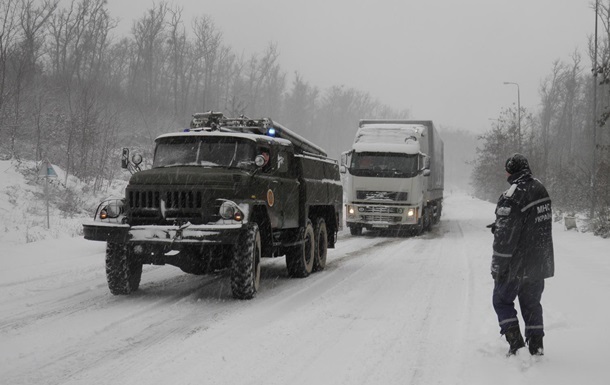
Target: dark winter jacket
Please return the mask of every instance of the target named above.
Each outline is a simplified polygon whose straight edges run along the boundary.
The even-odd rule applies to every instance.
[[[527,168],[509,176],[508,181],[512,186],[500,196],[496,209],[496,218],[494,236],[492,264],[491,268],[492,274],[496,280],[533,279],[542,279],[554,276],[554,257],[552,237],[552,221],[551,200],[545,188],[540,181],[532,177],[531,171]]]

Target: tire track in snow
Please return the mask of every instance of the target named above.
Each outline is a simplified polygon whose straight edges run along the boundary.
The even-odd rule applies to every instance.
[[[204,309],[217,313],[212,317],[201,317],[201,309],[195,308],[184,314],[180,314],[167,325],[162,322],[149,328],[138,336],[132,336],[131,343],[116,351],[127,357],[136,356],[151,370],[155,370],[155,363],[159,358],[158,345],[165,342],[173,346],[178,340],[182,343],[188,339],[205,339],[205,345],[213,349],[216,344],[225,345],[221,342],[228,339],[247,339],[250,334],[240,335],[245,331],[242,326],[248,323],[248,331],[253,333],[272,324],[282,323],[285,315],[294,313],[295,309],[305,306],[322,292],[330,291],[337,284],[332,280],[333,273],[326,274],[327,270],[313,275],[306,279],[288,279],[282,257],[271,266],[262,266],[267,272],[267,279],[261,282],[263,286],[273,278],[277,279],[274,287],[261,287],[261,291],[254,301],[233,301],[210,308],[204,303]],[[92,365],[94,372],[109,365],[113,368],[105,373],[111,372],[114,379],[119,380],[132,371],[133,363],[128,360],[126,365],[121,359],[114,357],[107,362],[102,360]],[[331,255],[328,266],[333,266],[335,260],[350,258],[365,257],[370,250],[381,245],[400,241],[400,239],[374,239],[369,246],[355,250],[349,250],[349,245],[345,245],[348,251],[334,259]],[[189,352],[185,346],[186,354],[181,348],[176,356],[171,354],[172,349],[165,353],[164,360],[177,361],[184,359],[183,355],[196,356],[195,352]],[[83,379],[90,381],[96,377],[83,372]],[[264,308],[264,312],[256,311],[257,307]],[[344,274],[343,269],[337,269],[337,273]],[[110,378],[106,375],[103,382],[107,382]],[[328,286],[322,282],[331,280]]]
[[[263,268],[265,277],[258,298],[244,302],[231,300],[230,287],[221,283],[228,278],[225,272],[215,276],[199,277],[185,274],[163,278],[165,268],[157,268],[144,274],[148,282],[141,286],[141,290],[128,297],[114,297],[108,294],[105,282],[99,281],[93,289],[85,289],[66,297],[51,303],[44,303],[30,313],[4,320],[1,331],[16,335],[35,333],[37,329],[47,330],[60,329],[62,324],[70,325],[96,314],[111,321],[86,327],[86,335],[67,339],[60,344],[40,342],[40,351],[26,353],[22,358],[46,363],[34,373],[25,371],[17,366],[4,375],[13,384],[45,381],[49,379],[59,384],[86,378],[88,383],[107,383],[109,377],[119,381],[133,371],[134,366],[159,361],[160,348],[205,335],[212,341],[221,341],[235,331],[222,325],[223,320],[228,320],[230,324],[245,317],[257,328],[280,319],[283,312],[291,313],[300,306],[307,306],[308,301],[331,290],[357,272],[348,269],[344,272],[340,267],[361,257],[369,264],[367,253],[382,246],[404,241],[400,238],[386,239],[355,239],[347,237],[342,242],[341,251],[331,249],[327,269],[304,280],[288,278],[282,258]],[[248,315],[253,307],[268,307],[271,314],[256,312],[254,318]],[[333,275],[343,276],[339,281],[334,281]],[[91,373],[104,374],[98,378]]]
[[[66,383],[75,376],[97,367],[106,367],[108,362],[118,362],[118,367],[125,365],[125,371],[130,369],[132,362],[123,358],[133,355],[138,356],[142,351],[175,338],[175,336],[184,337],[186,328],[184,324],[175,325],[172,308],[184,301],[195,303],[188,314],[182,315],[181,319],[196,319],[197,314],[201,309],[195,298],[201,290],[213,286],[224,277],[216,276],[194,285],[193,281],[200,277],[184,275],[167,279],[165,283],[157,282],[156,288],[163,291],[162,295],[157,295],[151,290],[147,293],[135,293],[131,296],[112,296],[103,288],[104,293],[65,307],[41,314],[37,318],[48,317],[45,321],[47,329],[49,324],[56,325],[66,322],[78,323],[81,317],[91,317],[90,312],[98,312],[100,318],[108,317],[107,313],[113,314],[111,323],[103,322],[98,326],[92,326],[87,329],[88,334],[75,340],[69,337],[57,344],[51,343],[43,353],[47,359],[38,360],[46,363],[34,372],[29,372],[25,375],[23,369],[8,370],[4,376],[11,384],[28,383],[41,383],[52,377],[54,383]],[[35,333],[32,329],[39,326],[34,322],[29,322],[19,334]],[[34,359],[32,357],[42,353],[37,351],[20,358]],[[172,284],[168,291],[168,282]]]

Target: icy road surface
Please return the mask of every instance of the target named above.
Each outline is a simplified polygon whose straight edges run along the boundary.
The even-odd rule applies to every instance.
[[[400,238],[365,232],[361,238],[342,233],[335,250],[329,250],[328,268],[305,279],[288,279],[283,258],[263,260],[263,277],[259,294],[251,301],[232,300],[228,275],[190,276],[171,266],[145,266],[140,290],[131,296],[112,296],[107,289],[104,265],[105,243],[73,239],[46,241],[0,249],[2,265],[0,273],[0,384],[433,384],[603,384],[609,377],[610,339],[607,327],[610,298],[608,241],[556,227],[555,241],[558,277],[548,280],[544,297],[547,355],[533,360],[525,350],[511,359],[503,357],[507,347],[499,335],[496,318],[490,303],[492,285],[489,270],[492,237],[485,225],[493,220],[493,205],[462,195],[447,196],[441,224],[421,237]]]

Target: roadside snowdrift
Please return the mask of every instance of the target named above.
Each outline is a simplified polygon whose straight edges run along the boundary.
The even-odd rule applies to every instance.
[[[124,181],[113,182],[106,191],[95,194],[91,192],[89,187],[80,182],[77,178],[69,177],[66,183],[65,173],[57,166],[53,166],[59,177],[49,179],[49,228],[47,228],[47,208],[45,192],[45,177],[38,177],[38,169],[40,165],[30,161],[2,160],[0,164],[0,245],[29,243],[47,239],[55,239],[82,235],[82,223],[85,218],[90,218],[97,205],[105,196],[123,196]]]

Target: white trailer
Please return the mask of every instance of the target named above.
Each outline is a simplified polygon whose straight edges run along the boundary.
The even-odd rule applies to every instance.
[[[444,183],[444,168],[443,143],[432,121],[414,120],[361,120],[351,150],[342,154],[341,161],[341,171],[344,176],[344,190],[346,205],[346,223],[352,235],[361,235],[363,229],[371,230],[380,229],[409,230],[418,235],[440,221],[442,206]]]

